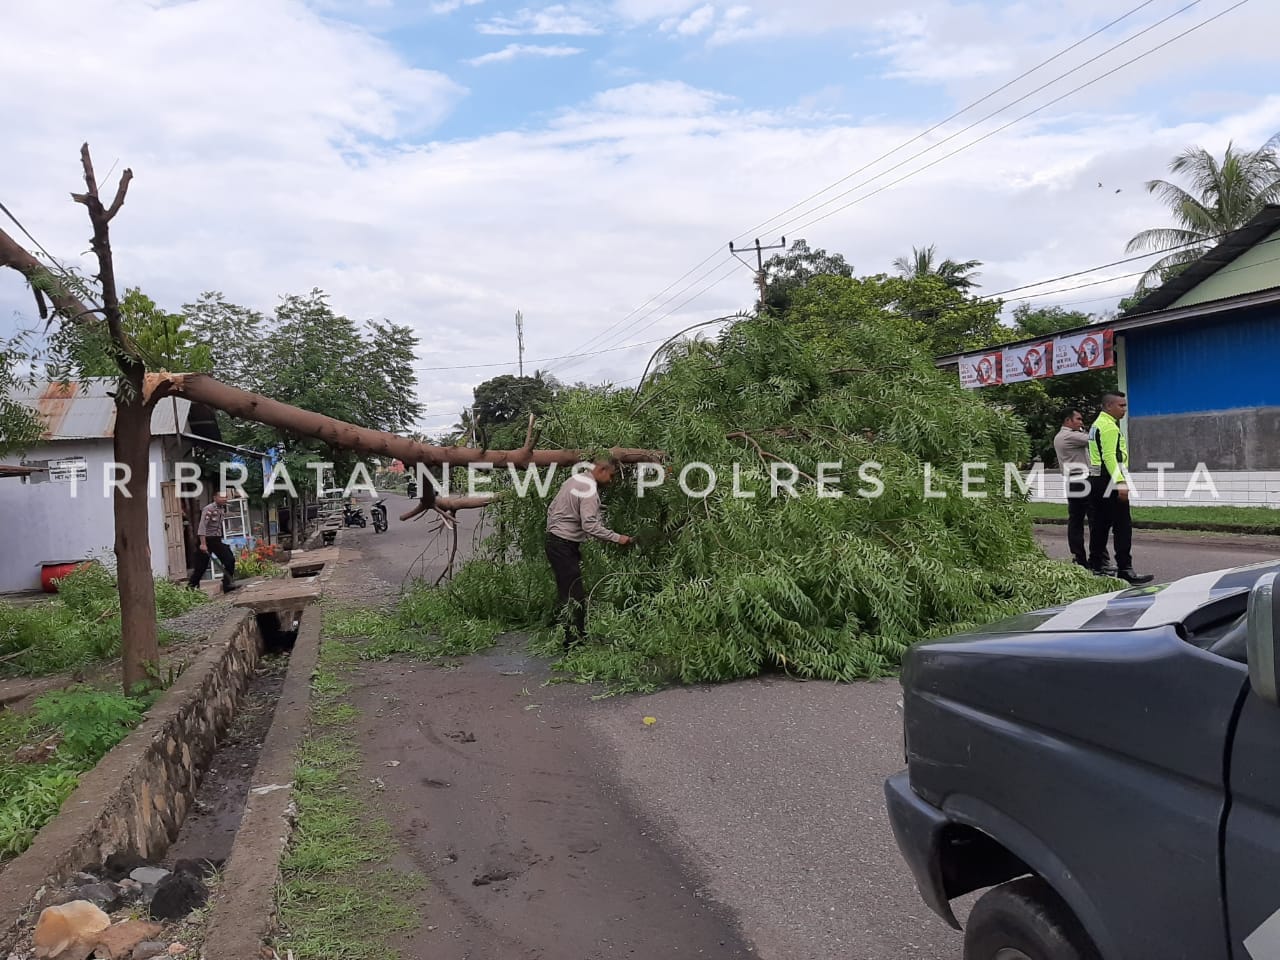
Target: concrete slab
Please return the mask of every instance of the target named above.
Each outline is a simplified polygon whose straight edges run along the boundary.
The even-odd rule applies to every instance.
[[[233,592],[230,596],[232,604],[237,607],[252,609],[256,614],[286,612],[300,610],[318,600],[322,592],[318,577],[297,578],[279,579],[246,585]]]

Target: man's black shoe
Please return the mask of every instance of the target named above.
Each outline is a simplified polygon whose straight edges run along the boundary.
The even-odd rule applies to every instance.
[[[1136,573],[1131,567],[1124,570],[1118,571],[1117,576],[1122,579],[1133,585],[1140,585],[1149,583],[1154,579],[1154,575],[1145,574],[1141,575]]]
[[[239,589],[239,585],[234,583],[229,584],[225,583],[223,585],[222,592],[225,594],[233,591]]]
[[[1113,566],[1106,566],[1101,568],[1093,567],[1088,568],[1095,575],[1101,577],[1114,578],[1117,574],[1117,569]]]

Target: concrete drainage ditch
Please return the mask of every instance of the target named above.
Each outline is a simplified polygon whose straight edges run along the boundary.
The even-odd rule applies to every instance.
[[[43,828],[29,849],[0,870],[0,955],[26,960],[35,955],[81,960],[93,954],[110,957],[184,955],[192,945],[173,942],[178,934],[204,939],[204,930],[193,932],[187,915],[203,907],[208,933],[216,939],[220,918],[229,917],[220,937],[247,933],[256,945],[245,956],[256,956],[269,924],[279,858],[288,835],[292,757],[304,726],[311,677],[319,646],[320,610],[314,603],[326,564],[321,561],[295,581],[296,600],[290,603],[287,580],[260,598],[238,597],[236,610],[210,640],[210,645],[153,707],[142,724],[83,777],[57,817]],[[240,957],[240,945],[210,953],[206,956]],[[244,916],[246,910],[261,918],[261,932]]]

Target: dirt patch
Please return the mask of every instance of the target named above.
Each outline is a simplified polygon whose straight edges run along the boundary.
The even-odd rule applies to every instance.
[[[366,664],[353,677],[352,701],[360,712],[358,735],[364,757],[362,776],[384,785],[382,810],[406,856],[429,881],[419,904],[422,925],[403,947],[405,956],[450,960],[492,960],[685,956],[744,958],[753,955],[731,916],[711,900],[681,855],[632,805],[583,718],[594,706],[580,687],[542,686],[547,668],[509,643],[449,670],[397,662]]]
[[[209,860],[220,864],[228,857],[241,820],[263,743],[269,730],[288,665],[287,653],[264,655],[250,682],[234,721],[223,738],[203,779],[177,839],[167,852],[166,863],[171,864],[181,860]]]

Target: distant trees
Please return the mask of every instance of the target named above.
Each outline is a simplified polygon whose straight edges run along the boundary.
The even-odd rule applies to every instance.
[[[1220,160],[1203,147],[1189,147],[1174,157],[1169,166],[1171,174],[1185,179],[1186,187],[1161,178],[1146,182],[1147,191],[1158,197],[1169,207],[1175,226],[1142,230],[1128,242],[1127,253],[1170,250],[1168,254],[1155,262],[1140,279],[1137,290],[1140,294],[1160,284],[1206,253],[1222,234],[1238,229],[1255,217],[1266,204],[1280,201],[1280,162],[1275,151],[1280,139],[1280,133],[1255,150],[1239,150],[1230,142]]]
[[[802,289],[816,277],[829,276],[849,278],[853,273],[853,267],[840,254],[829,254],[823,249],[810,249],[805,240],[801,239],[793,242],[785,253],[774,255],[764,262],[766,281],[765,307],[781,312],[790,307],[798,290]]]
[[[978,275],[975,270],[983,264],[978,260],[956,261],[949,258],[938,261],[935,244],[922,248],[914,248],[910,257],[899,257],[895,259],[893,265],[900,277],[909,278],[936,277],[949,287],[965,294],[975,286]]]

